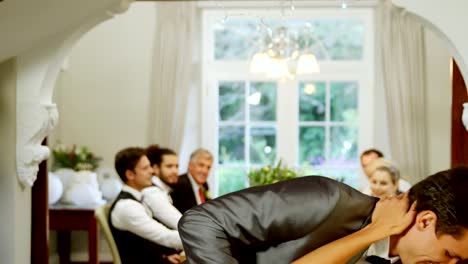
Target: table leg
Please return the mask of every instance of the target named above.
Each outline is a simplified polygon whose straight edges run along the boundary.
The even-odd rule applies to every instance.
[[[98,228],[97,223],[95,218],[93,217],[90,221],[90,225],[88,233],[88,242],[89,260],[89,264],[97,264],[99,263],[98,258],[98,251],[99,253],[98,246],[98,238],[99,240],[98,232]]]
[[[70,231],[57,231],[57,249],[59,256],[60,264],[66,264],[70,263]]]

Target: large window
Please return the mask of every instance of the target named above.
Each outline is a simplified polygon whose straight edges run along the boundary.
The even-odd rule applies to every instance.
[[[280,160],[303,175],[318,174],[336,178],[356,187],[359,170],[359,151],[372,140],[372,125],[373,45],[372,11],[364,9],[357,10],[322,9],[318,10],[300,10],[284,18],[274,11],[251,16],[245,11],[232,11],[244,15],[234,16],[224,19],[225,11],[208,10],[204,12],[203,59],[203,84],[206,89],[203,104],[204,145],[217,151],[216,182],[219,196],[248,186],[247,172],[252,168],[276,163]],[[293,79],[273,78],[249,73],[249,61],[253,54],[262,48],[262,32],[259,28],[260,22],[272,29],[281,26],[286,27],[291,37],[299,46],[299,50],[309,49],[317,57],[321,69],[320,73],[302,76],[297,76]],[[304,32],[305,25],[313,31]]]

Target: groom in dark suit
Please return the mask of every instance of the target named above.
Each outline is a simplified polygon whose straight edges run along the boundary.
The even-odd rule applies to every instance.
[[[362,194],[358,191],[344,184],[320,176],[309,176],[265,186],[251,188],[226,195],[189,210],[179,222],[179,229],[188,263],[193,264],[273,263],[278,264],[289,263],[320,247],[357,231],[370,224],[377,199]],[[416,201],[415,218],[411,225],[403,232],[384,239],[382,243],[384,250],[377,255],[400,258],[403,263],[454,263],[459,259],[468,258],[468,203],[468,167],[462,167],[441,172],[429,177],[412,187],[408,195],[410,204]],[[369,263],[368,248],[364,248],[359,254],[347,261],[347,263]]]
[[[173,190],[171,196],[174,205],[182,214],[189,209],[205,202],[210,199],[209,194],[209,188],[207,183],[207,179],[209,175],[213,161],[213,156],[208,150],[200,148],[196,150],[191,154],[187,173],[179,176],[178,183],[172,186]]]

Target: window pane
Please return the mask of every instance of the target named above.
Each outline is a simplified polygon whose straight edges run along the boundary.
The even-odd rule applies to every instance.
[[[274,164],[276,157],[276,129],[273,127],[255,127],[251,128],[250,157],[252,164],[259,164],[263,165]]]
[[[332,82],[330,85],[331,107],[331,121],[344,121],[348,122],[352,124],[357,124],[358,112],[358,84],[355,82]]]
[[[279,27],[286,26],[290,41],[290,46],[294,47],[297,42],[301,53],[308,51],[312,52],[319,60],[361,60],[363,56],[364,32],[364,25],[361,20],[353,19],[316,19],[312,20],[300,19],[263,19],[265,26],[263,28],[258,19],[234,19],[230,18],[223,23],[216,23],[214,31],[214,54],[215,60],[247,60],[256,52],[269,46],[271,39],[270,32],[275,32]]]
[[[242,189],[247,187],[247,173],[245,167],[231,167],[227,168],[223,167],[218,167],[217,174],[218,172],[218,195],[220,196],[232,192]]]
[[[302,167],[301,170],[302,174],[306,176],[313,175],[318,175],[328,177],[344,183],[356,188],[358,187],[359,179],[359,169],[355,168],[351,168],[317,167],[312,168],[310,167]]]
[[[328,165],[337,166],[343,166],[356,165],[358,160],[357,145],[357,128],[341,126],[335,127],[330,127],[330,142],[331,148],[330,153],[330,157],[327,163]]]
[[[299,86],[299,121],[325,121],[326,105],[326,82],[301,82]]]
[[[309,21],[312,28],[312,33],[309,37],[305,34],[300,35],[300,40],[301,46],[305,45],[308,39],[309,46],[309,50],[316,55],[317,59],[322,60],[326,59],[335,60],[361,60],[363,57],[364,26],[361,21],[349,19],[321,19]]]
[[[219,120],[224,121],[240,121],[245,119],[245,86],[243,82],[220,82],[219,87]]]
[[[214,54],[215,60],[245,60],[250,59],[254,52],[256,52],[257,47],[256,43],[259,42],[255,39],[259,36],[257,35],[258,20],[248,19],[234,19],[230,18],[223,23],[218,23],[215,25],[214,36]]]
[[[228,126],[219,128],[219,164],[244,164],[245,160],[244,153],[244,143],[245,133],[244,126]]]
[[[247,99],[250,106],[250,117],[251,121],[272,121],[276,120],[276,83],[272,82],[251,82],[250,97]],[[260,101],[257,100],[260,95]]]
[[[325,127],[300,127],[299,147],[300,157],[299,161],[301,165],[319,165],[325,162]]]

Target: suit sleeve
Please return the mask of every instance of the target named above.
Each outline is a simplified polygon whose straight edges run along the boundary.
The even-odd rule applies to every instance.
[[[179,223],[179,230],[187,257],[189,263],[205,264],[218,263],[247,263],[240,260],[251,252],[262,251],[285,242],[299,238],[311,232],[324,221],[333,210],[340,197],[340,188],[338,183],[326,178],[325,177],[304,177],[271,185],[250,188],[212,200],[187,212]]]

